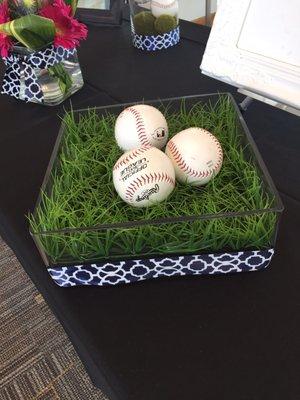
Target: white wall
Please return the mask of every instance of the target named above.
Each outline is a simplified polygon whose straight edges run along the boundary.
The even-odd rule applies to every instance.
[[[188,21],[193,20],[200,17],[205,16],[205,0],[178,0],[179,2],[179,15],[181,19],[190,20]]]
[[[198,18],[203,17],[205,16],[206,0],[178,0],[179,2],[179,14],[180,18],[187,20],[194,20]],[[211,0],[211,12],[213,13],[216,11],[217,7],[217,1],[219,0]]]
[[[211,0],[211,12],[214,13],[216,12],[217,8],[217,4],[219,0]]]
[[[78,0],[78,7],[84,8],[101,9],[108,9],[109,5],[109,2],[106,0]]]

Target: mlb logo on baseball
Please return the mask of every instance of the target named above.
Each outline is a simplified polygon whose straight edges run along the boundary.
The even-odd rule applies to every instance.
[[[153,146],[160,149],[164,147],[168,139],[168,127],[167,122],[163,114],[157,109],[149,105],[141,104],[126,108],[118,117],[115,126],[115,135],[116,141],[120,148],[125,151],[133,149],[142,146]]]

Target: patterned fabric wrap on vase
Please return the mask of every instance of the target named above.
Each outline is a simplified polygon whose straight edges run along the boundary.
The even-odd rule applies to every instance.
[[[8,56],[3,58],[6,67],[6,71],[4,76],[1,93],[9,95],[21,100],[47,105],[55,105],[59,104],[78,90],[83,86],[83,80],[80,67],[77,56],[77,52],[75,48],[71,49],[66,49],[61,46],[57,47],[50,45],[38,51],[33,51],[24,47],[14,46],[12,50]]]
[[[166,49],[175,45],[180,42],[180,32],[178,16],[178,0],[150,0],[130,0],[131,23],[131,27],[134,47],[147,51],[153,51]]]
[[[84,285],[87,286],[107,286],[132,283],[150,279],[189,276],[213,275],[243,272],[253,272],[265,269],[269,264],[274,254],[274,249],[270,248],[271,249],[223,253],[219,253],[177,256],[159,257],[148,259],[141,259],[121,261],[107,260],[107,262],[101,262],[90,264],[67,265],[69,266],[60,265],[49,267],[48,272],[56,284],[62,287],[68,287]]]

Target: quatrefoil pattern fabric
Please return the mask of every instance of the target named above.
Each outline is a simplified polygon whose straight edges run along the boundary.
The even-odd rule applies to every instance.
[[[11,54],[3,60],[7,67],[4,75],[1,93],[9,95],[19,99],[20,97],[21,86],[23,81],[24,89],[24,97],[25,101],[33,101],[42,102],[44,96],[42,87],[39,83],[38,77],[42,70],[44,70],[61,62],[67,59],[74,54],[75,49],[71,49],[69,50],[62,47],[55,47],[52,45],[42,50],[35,52],[25,56],[21,56],[15,53]]]
[[[48,268],[48,272],[57,285],[64,287],[81,286],[79,285],[92,286],[106,286],[124,284],[163,277],[168,277],[194,275],[206,275],[225,274],[241,272],[251,272],[260,270],[265,268],[269,265],[274,253],[273,248],[268,250],[248,251],[230,253],[212,254],[161,257],[149,259],[105,262],[81,265],[65,266],[59,266]]]
[[[133,44],[136,48],[147,51],[154,51],[166,49],[175,45],[179,42],[180,38],[180,30],[179,26],[171,31],[167,33],[159,35],[139,35],[133,32]]]

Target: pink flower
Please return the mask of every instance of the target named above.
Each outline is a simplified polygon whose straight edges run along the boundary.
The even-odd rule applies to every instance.
[[[1,57],[7,57],[9,54],[9,52],[13,45],[13,43],[11,39],[7,34],[0,32],[0,53]],[[0,24],[5,23],[10,21],[8,4],[7,0],[4,0],[0,5]]]
[[[63,0],[55,0],[53,4],[47,5],[40,10],[39,14],[44,17],[51,19],[55,23],[56,33],[54,40],[54,44],[56,47],[61,46],[67,49],[71,49],[79,45],[79,40],[86,39],[87,35],[87,27],[72,17],[72,10],[71,6],[66,4]]]

